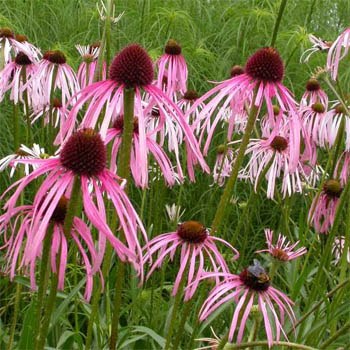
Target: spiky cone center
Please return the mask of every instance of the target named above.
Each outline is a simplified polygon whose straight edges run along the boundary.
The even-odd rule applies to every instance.
[[[68,204],[68,199],[64,196],[62,196],[59,200],[59,201],[51,217],[51,221],[55,221],[54,222],[63,224],[66,216]]]
[[[289,256],[288,255],[283,249],[277,248],[273,248],[271,252],[271,255],[276,259],[284,262],[289,260]]]
[[[49,50],[44,53],[43,58],[47,60],[52,63],[57,64],[65,64],[66,62],[66,58],[63,52],[58,50]]]
[[[280,107],[277,105],[273,105],[273,112],[274,116],[278,116],[280,112]]]
[[[180,55],[182,51],[182,49],[178,42],[172,39],[170,39],[167,43],[164,50],[166,54],[173,55]]]
[[[318,102],[314,103],[311,107],[314,112],[317,113],[321,114],[325,112],[325,107],[322,103]]]
[[[32,62],[27,55],[21,52],[20,52],[16,55],[15,59],[15,63],[19,65],[24,66],[32,64]]]
[[[267,47],[260,49],[251,56],[248,60],[246,64],[245,71],[250,77],[259,81],[270,82],[281,82],[283,78],[284,72],[284,67],[283,62],[277,50],[271,47]]]
[[[342,104],[338,104],[337,106],[336,104],[335,110],[336,114],[345,114],[346,112],[345,108]]]
[[[259,272],[259,274],[255,274],[249,271],[248,267],[241,272],[239,276],[242,283],[248,288],[258,292],[264,291],[268,290],[268,289],[270,285],[270,278],[266,272]]]
[[[55,97],[54,99],[53,97],[52,103],[52,107],[55,108],[60,108],[62,107],[62,103],[60,99]]]
[[[227,146],[223,144],[222,144],[218,146],[217,149],[217,154],[224,154],[227,150]]]
[[[192,102],[198,99],[198,93],[194,90],[188,90],[184,93],[183,98],[186,100]]]
[[[287,139],[281,136],[275,136],[270,145],[275,151],[280,152],[284,151],[288,147],[288,143]]]
[[[328,196],[332,198],[339,198],[341,195],[343,189],[339,181],[334,179],[329,179],[331,180],[328,180],[324,183],[323,188],[324,191],[327,195]]]
[[[191,243],[202,243],[205,241],[208,236],[208,231],[206,227],[199,222],[197,221],[187,221],[178,225],[177,232],[178,236],[185,241]]]
[[[314,78],[312,78],[308,80],[306,84],[306,90],[310,92],[316,91],[320,90],[321,87],[319,81],[316,79]]]
[[[16,34],[15,36],[15,40],[21,43],[26,42],[28,41],[28,37],[26,35],[20,34]]]
[[[121,115],[119,115],[115,120],[112,127],[121,132],[123,132],[124,128],[124,117]],[[138,128],[138,117],[134,116],[133,121],[133,131],[134,133],[138,133],[139,129]]]
[[[139,44],[131,44],[123,49],[114,59],[110,67],[109,75],[111,80],[113,80],[119,84],[124,84],[126,88],[132,88],[146,86],[152,83],[154,73],[152,61],[147,52]]]
[[[106,147],[100,135],[92,129],[86,128],[87,129],[82,129],[73,134],[66,142],[61,150],[60,157],[61,164],[66,168],[70,170],[76,175],[97,176],[105,169],[107,156]]]
[[[14,38],[14,33],[10,28],[6,27],[0,29],[0,38],[3,37],[10,38]]]
[[[97,48],[100,48],[101,46],[101,45],[100,41],[96,41],[90,44],[90,52],[91,54],[93,50]]]
[[[238,65],[234,65],[231,69],[230,73],[230,77],[232,78],[236,76],[240,75],[244,73],[244,68],[242,66]]]

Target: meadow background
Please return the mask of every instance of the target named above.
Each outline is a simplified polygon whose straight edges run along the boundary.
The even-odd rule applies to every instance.
[[[244,65],[247,58],[259,48],[269,45],[281,1],[255,0],[230,1],[168,0],[116,0],[116,14],[125,12],[120,21],[112,27],[112,51],[116,53],[127,44],[135,42],[145,47],[153,59],[160,56],[167,40],[172,37],[181,44],[189,69],[189,88],[196,89],[201,95],[213,86],[209,81],[220,81],[229,77],[230,68],[236,64]],[[294,261],[280,270],[277,277],[277,285],[295,301],[298,318],[311,312],[290,340],[320,349],[350,349],[349,322],[349,285],[326,297],[327,293],[349,278],[348,270],[341,271],[340,265],[330,264],[321,279],[315,280],[326,238],[319,238],[307,225],[307,214],[315,190],[309,187],[303,194],[284,199],[267,200],[264,188],[255,196],[251,184],[239,181],[236,186],[229,211],[221,230],[221,236],[233,244],[240,252],[242,257],[233,267],[238,270],[252,262],[256,250],[265,248],[264,228],[269,227],[277,232],[282,232],[293,240],[299,239],[309,250],[305,258]],[[75,44],[88,44],[101,38],[103,27],[94,0],[77,0],[0,0],[0,27],[10,27],[16,32],[26,34],[30,41],[43,50],[58,49],[66,53],[69,63],[76,69],[81,61]],[[350,2],[346,0],[288,0],[275,45],[286,64],[284,84],[294,92],[298,101],[304,92],[305,84],[317,67],[325,64],[326,54],[321,52],[312,56],[308,63],[300,63],[300,55],[311,46],[307,36],[311,33],[328,41],[334,40],[350,23]],[[197,172],[195,184],[188,183],[169,189],[160,181],[155,181],[146,194],[136,188],[131,189],[130,196],[150,236],[173,230],[176,226],[166,215],[165,204],[178,203],[184,211],[183,220],[195,219],[209,227],[212,221],[223,189],[215,185],[211,176]],[[140,289],[135,284],[125,288],[120,345],[122,349],[159,349],[164,335],[164,328],[169,320],[170,291],[177,270],[175,263]],[[72,266],[66,292],[58,294],[59,303],[53,315],[48,342],[55,349],[84,349],[84,335],[91,307],[84,302],[70,275],[74,275]],[[28,287],[28,279],[18,276],[13,283],[0,274],[0,349],[6,348],[17,283],[22,285],[22,300],[16,335],[16,348],[21,349],[31,339],[30,328],[22,327],[30,322],[30,302],[33,294]],[[11,104],[2,103],[0,109],[0,158],[12,153],[11,118]],[[105,345],[105,338],[109,331],[108,316],[111,294],[108,288],[101,303],[99,316],[94,331],[94,347],[101,350]],[[200,325],[200,336],[212,336],[210,325],[222,336],[231,319],[231,312],[224,312],[212,322]],[[201,345],[190,337],[197,318],[194,311],[187,321],[183,350],[189,342],[193,348]],[[344,91],[349,92],[349,57],[341,63],[340,81]],[[0,174],[0,193],[7,189],[11,181],[6,171]],[[344,235],[350,228],[345,222],[345,213],[339,227],[339,234]],[[215,161],[216,152],[213,146],[207,159],[211,169]],[[225,134],[218,132],[213,145],[224,141]],[[328,340],[340,330],[340,334],[329,345]],[[4,255],[0,250],[0,265]],[[202,301],[197,299],[193,309]],[[111,282],[116,277],[111,273]]]

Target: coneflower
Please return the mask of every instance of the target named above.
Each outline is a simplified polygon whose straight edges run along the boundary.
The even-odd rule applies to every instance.
[[[67,137],[73,132],[77,119],[77,115],[85,103],[89,103],[81,124],[82,127],[94,128],[99,121],[101,123],[100,132],[103,138],[106,136],[107,130],[115,119],[123,113],[123,98],[125,89],[133,90],[135,94],[134,115],[138,117],[139,141],[145,156],[146,148],[146,124],[152,110],[158,109],[159,113],[159,120],[156,131],[159,131],[167,122],[180,128],[184,135],[184,140],[187,147],[188,155],[188,160],[192,161],[188,165],[190,172],[192,164],[197,161],[204,170],[210,172],[201,153],[197,142],[189,125],[187,124],[182,112],[158,87],[152,85],[153,77],[154,72],[152,62],[146,51],[140,46],[136,44],[132,44],[123,49],[114,59],[111,65],[109,73],[109,79],[95,83],[87,87],[77,94],[77,101],[73,106],[66,124],[64,128],[64,133]],[[171,133],[173,151],[179,155],[179,143],[175,135]],[[142,90],[146,93],[149,99],[146,103],[142,98]],[[104,108],[104,117],[100,121],[100,116]]]
[[[274,110],[273,106],[276,100],[280,109],[289,114],[291,131],[290,140],[291,146],[290,151],[291,167],[296,168],[299,156],[294,150],[299,148],[300,140],[301,124],[297,110],[297,104],[289,90],[281,83],[284,75],[284,67],[283,62],[277,50],[271,47],[265,47],[257,51],[248,59],[243,73],[222,82],[205,94],[194,103],[188,114],[192,113],[192,109],[196,108],[198,104],[203,102],[210,98],[211,99],[201,113],[210,116],[214,114],[219,106],[219,108],[212,122],[212,129],[215,127],[222,118],[229,104],[238,105],[240,109],[248,107],[249,110],[253,104],[259,111],[264,104],[267,110],[266,118],[275,121]],[[214,131],[210,130],[204,146],[204,154],[207,153]]]
[[[157,86],[165,92],[168,97],[173,98],[177,93],[184,94],[187,90],[187,82],[188,72],[187,65],[185,59],[182,54],[182,49],[180,45],[174,40],[170,39],[167,43],[164,50],[164,54],[157,60],[156,64],[158,67],[158,73]]]
[[[277,289],[271,286],[269,276],[258,260],[254,260],[254,265],[247,267],[238,275],[227,273],[208,273],[206,278],[222,277],[223,281],[214,287],[203,304],[199,316],[201,321],[207,319],[214,311],[218,309],[221,305],[234,302],[236,305],[231,324],[229,329],[228,340],[232,342],[237,331],[237,336],[235,341],[239,344],[243,340],[246,323],[255,302],[257,302],[259,311],[263,316],[264,324],[269,347],[273,345],[274,340],[279,341],[281,335],[281,331],[284,335],[283,325],[286,313],[293,324],[295,321],[295,316],[292,308],[293,302],[283,293]]]
[[[172,261],[177,251],[180,251],[180,263],[172,294],[176,295],[179,291],[180,282],[185,278],[185,300],[191,299],[198,287],[199,283],[206,271],[207,263],[214,272],[224,272],[228,273],[228,268],[224,258],[218,250],[216,246],[216,242],[222,243],[228,247],[233,254],[233,258],[237,259],[239,255],[238,251],[227,242],[218,237],[211,236],[209,230],[199,222],[195,221],[186,221],[178,225],[177,231],[159,235],[150,241],[144,248],[145,253],[144,260],[145,263],[149,262],[151,267],[146,277],[149,278],[156,268],[160,268],[168,256]]]
[[[36,193],[33,204],[33,210],[41,217],[32,224],[32,228],[35,233],[35,239],[31,244],[32,258],[45,237],[47,225],[62,196],[73,186],[77,186],[78,194],[82,194],[83,209],[86,216],[92,224],[112,245],[121,260],[131,261],[142,277],[142,253],[136,230],[140,229],[146,240],[147,238],[143,226],[138,216],[123,189],[123,180],[106,168],[106,162],[107,154],[106,147],[99,134],[90,129],[81,129],[75,133],[66,141],[61,149],[58,157],[45,159],[15,160],[19,163],[33,164],[38,167],[33,172],[19,180],[8,189],[2,197],[9,191],[16,188],[14,193],[7,202],[5,206],[6,216],[11,217],[15,209],[16,203],[24,188],[35,179],[45,174],[47,175]],[[117,238],[106,223],[106,210],[103,198],[106,194],[112,203],[126,241],[128,248]]]

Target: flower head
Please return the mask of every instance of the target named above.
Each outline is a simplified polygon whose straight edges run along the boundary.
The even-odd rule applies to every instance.
[[[31,246],[33,252],[37,251],[45,236],[47,225],[62,196],[72,187],[74,181],[79,181],[83,205],[83,211],[91,223],[100,232],[103,239],[102,245],[106,244],[106,239],[110,242],[121,260],[132,262],[139,273],[143,276],[143,265],[141,248],[136,231],[140,229],[145,239],[147,238],[142,224],[123,189],[124,181],[105,167],[107,154],[106,147],[99,134],[90,129],[81,129],[72,135],[61,148],[58,157],[45,159],[15,160],[19,163],[35,164],[37,168],[30,174],[19,180],[8,189],[3,196],[9,191],[16,188],[14,193],[7,202],[4,208],[8,212],[4,215],[11,216],[14,210],[17,201],[24,188],[35,179],[42,175],[47,174],[35,196],[32,209],[44,213],[41,220],[34,220],[33,229],[36,233],[35,238]],[[103,196],[108,196],[119,219],[121,230],[125,237],[127,247],[116,237],[107,224],[106,219],[106,210]]]
[[[158,72],[157,86],[161,88],[163,87],[164,92],[171,98],[177,93],[185,94],[187,87],[187,83],[188,71],[186,62],[182,54],[182,49],[180,45],[174,40],[170,39],[167,43],[164,50],[166,52],[157,60]]]
[[[275,333],[275,340],[279,341],[281,333],[285,334],[283,329],[284,315],[288,315],[292,323],[295,322],[295,316],[292,308],[293,302],[283,293],[271,286],[269,277],[267,273],[257,260],[254,260],[254,265],[247,267],[238,275],[227,273],[218,274],[225,279],[217,285],[216,285],[202,305],[199,316],[201,321],[205,320],[211,314],[222,305],[230,302],[235,301],[236,305],[229,331],[229,341],[232,342],[236,331],[238,331],[236,341],[238,344],[242,342],[244,335],[244,331],[248,317],[252,310],[255,302],[258,302],[258,309],[263,316],[264,324],[268,341],[269,347],[273,344]],[[216,277],[217,273],[207,274],[207,277]]]
[[[216,242],[220,242],[227,246],[233,253],[236,260],[238,257],[238,251],[225,241],[217,237],[210,236],[209,231],[205,226],[196,221],[186,221],[178,225],[176,232],[172,232],[159,235],[150,241],[144,248],[145,253],[144,262],[150,261],[151,267],[147,275],[148,279],[155,269],[160,267],[168,255],[172,261],[177,250],[180,250],[180,265],[173,289],[173,295],[177,294],[182,279],[186,279],[187,283],[187,287],[185,291],[185,300],[191,299],[194,294],[205,271],[205,263],[208,261],[212,269],[216,272],[222,271],[227,273],[228,267],[223,257],[219,252],[216,246]],[[152,263],[153,255],[157,255],[154,262]]]
[[[309,40],[312,44],[312,47],[304,51],[300,58],[300,62],[304,63],[309,61],[310,57],[315,53],[321,51],[328,51],[332,44],[332,42],[327,41],[317,37],[312,34],[309,34]]]
[[[280,234],[279,233],[277,241],[274,245],[273,240],[273,231],[269,229],[265,229],[265,233],[266,241],[268,249],[260,250],[256,252],[258,253],[263,252],[267,252],[273,257],[277,260],[284,262],[288,261],[293,260],[306,253],[307,251],[305,247],[300,248],[296,250],[294,250],[300,241],[298,241],[292,245],[291,242],[287,241],[287,237]]]

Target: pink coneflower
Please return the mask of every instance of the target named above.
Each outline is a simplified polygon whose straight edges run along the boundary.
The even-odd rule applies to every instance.
[[[28,56],[21,52],[17,54],[14,60],[8,63],[0,73],[0,101],[2,101],[6,92],[10,90],[10,99],[16,104],[19,102],[24,103],[24,101],[30,105],[25,107],[32,106],[32,97],[33,85],[26,82],[29,80],[36,74],[38,67],[30,60]],[[24,94],[26,94],[26,98],[24,98]]]
[[[302,63],[308,62],[308,61],[313,54],[320,51],[328,51],[332,44],[332,42],[327,41],[317,37],[312,34],[309,34],[309,39],[312,44],[313,44],[312,47],[304,51],[300,58],[300,62],[304,62]]]
[[[99,271],[104,253],[104,245],[101,245],[101,251],[96,250],[92,234],[87,225],[79,217],[74,217],[73,224],[69,237],[65,234],[63,226],[67,210],[68,201],[67,197],[62,196],[51,214],[49,221],[45,220],[46,212],[39,209],[37,212],[34,207],[29,205],[17,207],[13,209],[10,218],[5,214],[0,219],[0,232],[4,234],[6,252],[7,268],[11,279],[14,278],[19,260],[20,262],[19,267],[29,271],[31,287],[34,291],[36,288],[36,281],[35,274],[37,260],[41,258],[43,247],[43,241],[48,239],[51,241],[49,253],[51,270],[58,274],[58,288],[63,291],[67,266],[68,254],[68,250],[72,241],[76,244],[84,262],[83,264],[86,271],[86,282],[85,299],[90,300],[93,286],[93,277],[95,273]],[[38,237],[35,227],[36,222],[40,222],[45,232],[43,240],[37,244]],[[14,219],[14,224],[9,223],[9,219]],[[59,260],[59,267],[58,272],[56,261]],[[7,232],[10,232],[10,237],[7,236]]]
[[[5,193],[16,186],[16,190],[4,207],[8,216],[12,215],[17,201],[24,188],[35,179],[42,175],[48,174],[36,193],[33,205],[34,210],[46,213],[33,223],[33,229],[36,233],[36,240],[31,244],[33,252],[37,250],[45,235],[47,223],[58,204],[60,199],[73,184],[75,178],[80,182],[84,213],[90,221],[110,242],[121,260],[128,260],[134,263],[135,268],[142,274],[142,253],[136,230],[140,229],[146,239],[146,235],[142,224],[123,189],[123,180],[109,171],[106,167],[107,152],[106,147],[100,136],[91,129],[81,129],[75,133],[68,139],[60,150],[59,157],[40,160],[15,160],[19,163],[35,164],[39,167],[29,175],[16,182]],[[125,247],[106,224],[106,210],[104,200],[104,194],[112,202],[123,233],[129,249]]]
[[[304,126],[307,133],[312,141],[317,145],[321,147],[325,147],[331,144],[333,139],[335,139],[336,135],[336,131],[333,126],[333,120],[331,115],[327,113],[327,105],[323,105],[321,102],[317,102],[309,106],[305,106],[301,108],[300,112],[302,116]]]
[[[345,147],[346,151],[350,151],[350,118],[348,114],[346,109],[342,103],[336,102],[331,107],[327,114],[328,124],[329,143],[331,147],[334,145],[338,131],[342,122],[345,122],[345,135],[346,133]]]
[[[219,145],[217,149],[217,153],[216,160],[213,170],[213,174],[214,182],[218,184],[219,186],[223,186],[225,182],[225,178],[230,176],[231,174],[233,163],[235,158],[234,155],[234,151],[230,148],[224,145]]]
[[[300,105],[305,106],[311,106],[316,103],[320,103],[324,106],[328,106],[328,97],[321,87],[321,86],[318,80],[314,78],[312,78],[307,81],[306,85],[306,89],[302,97]]]
[[[310,208],[309,215],[309,220],[313,225],[317,233],[328,233],[329,229],[330,229],[334,222],[336,212],[339,202],[339,198],[341,195],[343,187],[339,181],[335,179],[329,179],[324,183],[322,191],[320,195],[315,197]]]
[[[264,171],[266,171],[265,177],[267,181],[267,198],[273,198],[274,196],[277,179],[282,178],[282,192],[283,196],[290,195],[295,192],[302,192],[301,176],[302,170],[302,165],[299,161],[296,169],[292,165],[292,152],[299,153],[299,149],[290,150],[291,146],[290,135],[281,128],[281,133],[275,136],[272,134],[266,139],[251,140],[245,154],[250,155],[250,159],[245,167],[241,172],[241,177],[248,179],[253,183],[256,191],[257,186]]]
[[[138,116],[139,132],[139,137],[141,145],[145,148],[146,132],[146,121],[153,108],[159,109],[159,121],[156,132],[163,127],[167,120],[170,120],[169,124],[175,124],[182,130],[187,148],[188,159],[193,163],[188,164],[189,172],[192,170],[194,160],[198,161],[204,170],[210,172],[199,149],[198,144],[189,125],[186,122],[181,110],[157,87],[152,85],[153,75],[154,72],[152,62],[146,51],[140,46],[136,44],[132,44],[123,49],[114,59],[111,65],[108,80],[95,83],[87,87],[77,94],[78,100],[74,105],[70,113],[69,118],[64,129],[65,135],[70,135],[74,128],[77,118],[78,113],[85,103],[89,102],[81,125],[84,127],[94,128],[99,121],[101,122],[100,132],[103,138],[105,136],[108,128],[118,115],[123,114],[123,101],[124,89],[133,89],[135,92],[135,102],[134,115]],[[173,139],[172,144],[175,150],[179,155],[179,145],[177,139]],[[149,98],[149,103],[144,102],[141,95],[142,89],[146,92]],[[176,137],[172,133],[170,137]],[[103,114],[103,119],[100,118],[101,114]]]
[[[218,250],[216,246],[216,242],[220,242],[227,246],[234,254],[234,259],[237,259],[239,255],[237,250],[230,245],[229,243],[218,237],[210,236],[209,230],[200,223],[196,221],[186,221],[178,225],[177,231],[159,235],[150,241],[144,248],[145,253],[144,262],[150,261],[151,267],[147,275],[148,279],[155,269],[160,267],[169,254],[171,262],[174,258],[177,250],[181,250],[180,261],[180,267],[174,285],[172,294],[176,296],[182,279],[186,279],[185,300],[186,301],[192,298],[199,284],[201,278],[205,273],[206,261],[208,261],[215,272],[222,271],[228,273],[228,267],[223,257]],[[183,275],[188,268],[187,276]],[[156,258],[152,257],[156,254]]]
[[[157,86],[165,92],[167,96],[172,97],[178,92],[182,94],[186,93],[187,87],[187,82],[188,72],[187,65],[185,59],[182,54],[182,49],[180,45],[174,40],[170,39],[167,43],[165,47],[165,53],[158,59],[156,63],[158,67],[158,73]]]
[[[130,167],[132,175],[136,185],[142,188],[146,188],[148,186],[149,166],[149,152],[156,161],[167,184],[171,186],[175,184],[175,180],[178,176],[174,171],[171,163],[168,157],[160,146],[146,133],[145,146],[140,143],[138,118],[134,116],[133,139],[130,161]],[[118,116],[115,120],[112,128],[107,131],[106,144],[113,141],[111,152],[111,171],[116,173],[117,167],[117,159],[120,146],[122,142],[124,123],[123,116]]]
[[[42,148],[37,144],[33,144],[32,149],[22,144],[19,149],[16,153],[8,155],[0,160],[0,171],[4,171],[8,166],[11,166],[10,177],[12,177],[15,171],[18,164],[16,161],[18,159],[41,159],[48,158],[48,156],[45,152],[44,148]],[[24,163],[24,172],[27,176],[31,172],[31,168],[36,170],[37,166],[33,164]]]
[[[205,94],[195,102],[188,114],[200,103],[206,100],[216,94],[206,105],[201,113],[208,116],[216,114],[211,126],[217,125],[218,121],[222,119],[227,107],[231,104],[241,106],[240,110],[246,106],[250,109],[255,95],[254,105],[260,109],[265,103],[267,110],[267,117],[275,121],[273,105],[275,99],[281,109],[289,113],[291,133],[290,140],[291,145],[290,149],[291,167],[296,168],[300,156],[294,150],[299,149],[301,125],[296,107],[297,103],[292,96],[291,92],[281,83],[284,75],[284,67],[283,62],[278,52],[273,48],[269,47],[265,47],[254,53],[247,61],[244,72],[222,82]],[[204,148],[204,154],[207,153],[213,134],[213,130],[208,136]]]
[[[79,45],[75,45],[80,54],[82,58],[82,62],[79,66],[77,74],[77,78],[81,89],[82,89],[89,85],[93,83],[94,81],[96,70],[98,63],[98,59],[100,52],[100,44],[101,43],[97,42],[90,45],[85,46]],[[106,79],[106,75],[107,71],[106,62],[103,62],[102,76],[102,80]]]
[[[259,261],[254,260],[254,265],[245,269],[238,275],[227,273],[208,273],[207,277],[215,277],[219,276],[225,278],[222,282],[214,287],[205,301],[200,311],[199,319],[203,321],[223,304],[231,302],[235,300],[237,305],[235,309],[230,327],[228,339],[231,343],[237,329],[238,331],[236,342],[241,343],[244,336],[244,331],[248,317],[253,307],[254,302],[258,301],[258,310],[262,313],[269,347],[273,346],[274,336],[275,332],[275,340],[279,342],[281,331],[286,336],[283,329],[284,315],[288,315],[293,324],[295,321],[295,316],[292,308],[293,302],[284,294],[270,285],[270,279],[264,268],[260,265]],[[274,304],[279,308],[277,310]]]
[[[273,240],[273,236],[274,232],[269,229],[265,229],[265,233],[266,241],[268,249],[260,250],[255,253],[268,252],[271,256],[280,261],[284,262],[293,260],[297,258],[306,253],[307,253],[307,249],[304,247],[299,248],[295,250],[296,247],[299,243],[299,241],[293,244],[287,240],[287,237],[280,234],[279,233],[277,241],[274,245]]]
[[[345,29],[333,43],[330,48],[328,52],[327,61],[327,69],[330,71],[332,79],[336,80],[338,73],[338,69],[340,60],[341,60],[348,54],[350,46],[350,28]]]
[[[12,60],[12,55],[16,55],[21,52],[26,55],[27,55],[30,61],[35,62],[37,61],[40,55],[40,51],[34,46],[28,42],[26,36],[22,35],[15,35],[13,31],[9,28],[0,28],[0,70],[3,68],[2,63],[7,64]]]
[[[77,91],[80,90],[75,73],[71,67],[66,62],[66,58],[63,52],[57,50],[52,51],[46,51],[43,56],[43,58],[39,63],[38,71],[33,79],[34,93],[33,99],[37,101],[36,105],[38,110],[50,104],[50,97],[59,90],[63,106]]]

